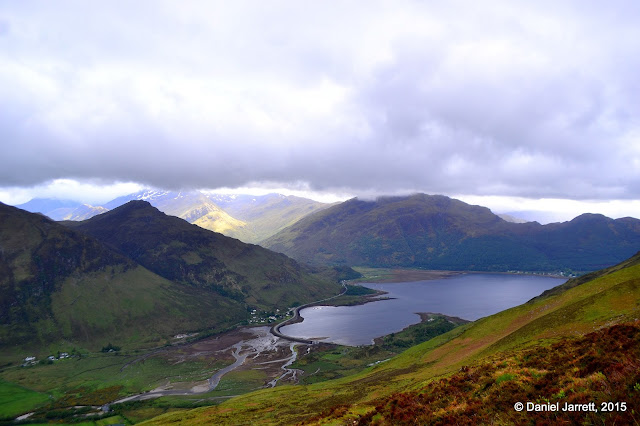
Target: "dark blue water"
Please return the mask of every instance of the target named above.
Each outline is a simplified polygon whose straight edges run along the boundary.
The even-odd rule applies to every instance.
[[[469,320],[475,320],[521,304],[549,289],[563,283],[566,279],[534,276],[499,274],[466,274],[446,279],[402,283],[364,284],[370,288],[389,292],[385,297],[393,297],[393,300],[384,300],[357,306],[341,307],[320,306],[302,309],[303,322],[282,327],[280,331],[284,334],[302,338],[320,338],[324,337],[323,341],[352,346],[372,344],[374,338],[399,331],[408,326],[420,322],[420,317],[415,313],[422,312],[440,313]]]

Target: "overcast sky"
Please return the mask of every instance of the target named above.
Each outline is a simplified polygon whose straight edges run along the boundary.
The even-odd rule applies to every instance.
[[[395,1],[179,1],[102,1],[0,1],[0,201],[16,203],[34,195],[65,196],[74,191],[92,203],[144,186],[172,189],[257,187],[309,191],[326,198],[417,192],[456,196],[495,208],[500,203],[529,210],[549,210],[566,204],[577,209],[613,209],[608,215],[640,217],[640,37],[640,4],[636,1]]]

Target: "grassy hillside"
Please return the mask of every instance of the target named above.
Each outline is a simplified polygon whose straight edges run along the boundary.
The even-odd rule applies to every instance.
[[[298,387],[285,386],[240,396],[216,406],[173,415],[169,414],[153,420],[149,424],[165,424],[169,422],[230,424],[249,423],[256,419],[271,424],[371,422],[394,424],[419,415],[418,421],[477,423],[496,421],[500,424],[528,421],[553,422],[557,419],[542,414],[519,413],[509,408],[517,402],[577,402],[589,400],[597,403],[623,401],[627,403],[627,412],[566,415],[558,419],[603,423],[615,421],[620,424],[637,423],[640,406],[640,354],[638,350],[640,339],[640,253],[620,268],[612,268],[589,280],[558,294],[549,295],[455,329],[408,350],[393,359],[370,368],[362,373],[333,381]],[[610,328],[623,323],[631,324],[621,328]]]
[[[67,350],[76,345],[92,349],[100,348],[110,341],[133,347],[148,347],[164,343],[167,338],[181,332],[228,326],[244,318],[246,311],[242,304],[203,289],[177,284],[155,274],[92,238],[67,228],[42,216],[0,204],[0,346],[2,350],[2,360],[15,360],[15,354],[45,355],[60,350]]]
[[[230,237],[236,238],[244,242],[253,242],[257,240],[256,235],[246,223],[231,216],[222,210],[218,209],[216,210],[212,210],[191,222],[192,223],[203,228],[226,235]]]
[[[242,195],[225,196],[217,194],[211,194],[209,198],[235,218],[242,220],[253,233],[252,239],[246,240],[231,233],[225,235],[233,236],[247,242],[258,243],[308,215],[326,208],[331,205],[295,196],[287,196],[279,194],[269,194],[260,196]]]
[[[82,222],[68,224],[76,229],[88,234],[113,247],[151,271],[171,281],[214,292],[231,299],[264,309],[282,308],[324,298],[340,292],[340,285],[317,275],[311,274],[309,270],[283,255],[198,227],[176,217],[168,216],[144,201],[132,201],[107,213]]]
[[[484,207],[474,206],[447,197],[418,194],[408,197],[385,197],[372,202],[353,199],[306,217],[264,241],[263,246],[286,254],[304,262],[318,264],[342,264],[381,267],[421,267],[429,269],[502,271],[515,270],[542,271],[592,271],[618,263],[635,253],[640,245],[640,220],[629,218],[615,220],[599,215],[586,214],[566,223],[543,225],[536,223],[511,223],[503,220]]]
[[[210,200],[206,195],[196,191],[191,192],[179,192],[181,193],[170,192],[151,200],[150,203],[159,210],[171,216],[175,216],[206,229],[224,234],[245,241],[252,241],[256,239],[255,234],[246,223],[234,217],[221,208]]]

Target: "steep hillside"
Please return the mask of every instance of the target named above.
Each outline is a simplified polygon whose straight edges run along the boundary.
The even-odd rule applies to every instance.
[[[294,261],[281,254],[270,251],[258,246],[246,244],[232,238],[200,228],[176,217],[166,215],[144,201],[132,201],[109,212],[83,222],[67,222],[69,226],[86,233],[111,246],[155,273],[169,280],[198,288],[214,291],[229,298],[264,308],[281,308],[318,299],[339,293],[340,286],[336,283],[314,275]]]
[[[640,406],[640,253],[624,265],[604,271],[595,278],[559,293],[546,296],[458,328],[412,348],[390,360],[372,367],[360,374],[313,385],[268,389],[237,397],[216,406],[158,417],[149,424],[162,424],[177,422],[184,424],[228,424],[249,423],[257,417],[265,424],[389,424],[408,423],[461,424],[494,423],[501,424],[570,422],[576,424],[634,424]],[[546,404],[595,403],[599,412],[529,412],[514,410],[516,402]],[[602,411],[601,403],[626,403],[625,411],[619,406],[611,412]]]
[[[101,243],[90,237],[67,228],[43,216],[0,204],[0,345],[3,355],[10,356],[12,352],[21,348],[30,348],[37,351],[64,339],[67,345],[85,345],[90,348],[98,348],[110,341],[125,343],[132,347],[140,347],[158,344],[168,337],[180,332],[218,326],[228,326],[245,316],[243,305],[212,292],[173,283],[153,273]]]
[[[256,239],[255,235],[244,222],[233,217],[214,203],[205,195],[197,191],[181,192],[164,191],[148,189],[117,198],[105,204],[108,209],[113,209],[135,200],[146,201],[161,211],[169,215],[179,217],[204,228],[246,241]]]
[[[224,234],[245,241],[252,241],[256,239],[255,233],[251,227],[246,223],[232,216],[207,198],[207,196],[199,192],[194,191],[192,192],[179,192],[181,193],[169,192],[164,196],[153,199],[149,202],[159,210],[169,215],[178,217],[195,224],[205,229]]]
[[[109,211],[105,208],[100,206],[95,206],[84,204],[66,214],[59,219],[53,219],[56,220],[75,220],[73,221],[85,220],[97,215]]]
[[[313,200],[294,196],[287,196],[279,194],[269,194],[260,196],[244,195],[232,195],[210,194],[207,196],[217,205],[234,217],[247,223],[250,230],[254,233],[254,237],[249,242],[257,243],[273,235],[304,217],[315,212],[328,208],[330,204],[321,203]]]
[[[501,271],[514,270],[555,271],[562,270],[591,271],[614,264],[630,256],[640,248],[640,220],[629,218],[613,220],[600,215],[584,214],[569,222],[541,225],[535,222],[525,223],[513,223],[505,221],[484,207],[474,206],[447,197],[419,194],[409,197],[387,197],[373,201],[351,200],[308,216],[263,242],[265,247],[284,253],[301,261],[316,264],[343,264],[369,266],[408,266],[432,269]]]

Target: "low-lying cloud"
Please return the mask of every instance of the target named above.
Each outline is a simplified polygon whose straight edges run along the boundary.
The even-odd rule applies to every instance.
[[[633,2],[570,2],[560,5],[548,2],[449,2],[438,6],[422,1],[341,4],[288,2],[215,2],[57,3],[30,5],[28,1],[0,5],[0,135],[0,187],[29,187],[56,179],[131,182],[172,189],[231,187],[267,181],[283,185],[305,183],[311,190],[362,193],[391,193],[414,190],[433,193],[581,199],[632,199],[640,197],[640,129],[637,72],[640,67],[640,7]]]

